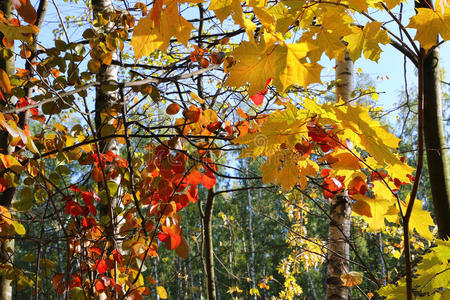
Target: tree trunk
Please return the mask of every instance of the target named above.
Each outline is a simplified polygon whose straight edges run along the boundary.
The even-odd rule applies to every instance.
[[[441,98],[439,53],[438,49],[434,49],[425,56],[423,63],[424,80],[423,84],[424,102],[423,116],[424,120],[424,134],[430,183],[436,221],[438,228],[438,232],[440,237],[447,240],[450,236],[450,169],[446,144],[446,139],[443,124],[442,102]],[[415,2],[415,8],[426,8],[433,9],[434,3],[429,1],[421,0]],[[438,37],[436,37],[436,42],[438,41]]]
[[[102,64],[97,75],[97,82],[103,83],[96,88],[95,109],[95,125],[97,137],[101,137],[103,128],[113,125],[114,116],[109,114],[111,110],[119,101],[119,95],[117,91],[104,91],[101,86],[104,82],[105,84],[112,83],[116,84],[118,80],[118,67],[113,64],[109,65]],[[113,209],[119,205],[120,199],[115,195],[111,195],[109,189],[105,187],[107,182],[114,182],[119,188],[121,179],[120,175],[113,179],[108,177],[113,166],[107,163],[102,171],[106,177],[99,185],[99,190],[105,190],[107,199],[102,199],[102,204],[100,210],[101,215],[110,217],[110,223],[105,230],[109,241],[116,247],[115,235],[117,232],[117,222]],[[101,13],[104,16],[114,10],[113,0],[92,0],[94,18]],[[116,139],[111,139],[107,140],[102,140],[99,144],[98,152],[105,153],[111,151],[114,155],[119,156],[120,145]],[[110,22],[106,26],[105,31],[109,31],[113,28],[114,24]],[[113,51],[113,60],[117,60],[117,55]]]
[[[13,264],[14,239],[10,239],[0,244],[0,264]],[[16,195],[16,187],[9,187],[0,195],[0,205],[10,209]],[[12,299],[12,290],[11,281],[4,276],[0,276],[0,295],[1,299]],[[0,68],[4,70],[9,75],[13,75],[15,72],[15,66],[14,55],[7,59],[0,58]],[[0,152],[3,154],[13,154],[14,148],[9,145],[7,132],[0,132]],[[47,8],[48,0],[40,0],[37,12],[37,18],[35,24],[39,29],[41,27]],[[11,0],[5,0],[0,2],[0,11],[2,11],[6,19],[10,19],[11,15]],[[29,112],[26,111],[19,114],[18,126],[23,129],[27,121]],[[26,68],[30,73],[30,78],[33,73],[33,69],[27,61]],[[31,97],[31,90],[30,88],[26,90],[26,96]],[[0,31],[0,41],[3,37],[3,35]],[[33,36],[34,40],[36,40],[36,36]],[[35,56],[33,52],[32,57]]]
[[[0,243],[0,264],[4,265],[8,265],[12,267],[13,259],[14,239],[6,240]],[[7,279],[6,276],[0,276],[0,295],[1,299],[12,299],[12,291],[11,280]],[[16,187],[7,187],[0,197],[0,205],[9,209],[11,208],[11,204],[15,196],[16,191]],[[0,150],[2,154],[11,154],[13,150],[9,145],[8,138],[8,132],[3,130],[0,134]],[[11,56],[11,58],[7,59],[0,58],[0,68],[4,70],[9,75],[14,74],[14,56]],[[11,1],[8,0],[0,2],[0,9],[4,14],[5,18],[9,19],[11,15]],[[0,41],[4,35],[0,33]]]
[[[207,200],[204,214],[202,218],[202,226],[204,238],[203,244],[204,250],[205,262],[204,266],[206,278],[206,294],[208,300],[216,300],[215,272],[214,267],[214,250],[213,246],[212,225],[212,217],[215,199],[214,187],[207,191]]]
[[[330,210],[330,221],[328,238],[327,271],[327,284],[326,299],[331,300],[345,300],[349,299],[349,289],[343,285],[340,276],[349,272],[349,247],[348,240],[350,236],[351,212],[351,200],[346,196],[341,194],[337,196],[332,200]],[[353,64],[347,52],[344,61],[337,61],[336,70],[336,92],[338,100],[349,101],[353,87]]]
[[[444,239],[448,239],[450,235],[450,169],[446,146],[446,139],[443,124],[443,118],[439,71],[440,73],[439,56],[439,51],[436,49],[427,54],[424,60],[423,68],[424,74],[424,135],[429,173],[429,177],[436,221],[438,228],[439,236]]]
[[[247,189],[248,205],[248,215],[249,213],[248,220],[249,224],[250,254],[250,266],[249,264],[251,282],[251,286],[254,290],[256,288],[255,275],[255,271],[254,267],[255,261],[254,242],[253,231],[253,217],[252,200],[251,196],[250,189]],[[251,298],[251,299],[256,300],[258,295],[254,294],[253,294]]]

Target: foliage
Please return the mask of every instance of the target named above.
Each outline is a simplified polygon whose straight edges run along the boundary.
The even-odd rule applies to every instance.
[[[399,139],[371,115],[371,106],[347,102],[323,103],[327,93],[322,90],[320,58],[325,54],[329,59],[343,59],[346,50],[354,61],[363,57],[378,62],[384,44],[396,43],[416,59],[422,55],[415,40],[426,50],[435,47],[438,34],[445,41],[449,39],[450,8],[443,3],[439,9],[419,9],[407,27],[418,30],[413,38],[393,12],[402,1],[246,1],[154,0],[149,11],[147,4],[139,2],[96,15],[90,25],[72,41],[61,23],[66,40],[56,39],[51,46],[41,44],[35,24],[38,15],[29,0],[12,1],[15,15],[11,20],[0,14],[0,31],[2,35],[1,61],[15,56],[18,62],[27,61],[27,67],[12,74],[0,68],[0,125],[6,146],[0,157],[1,164],[0,193],[18,190],[15,202],[0,206],[0,225],[2,243],[11,240],[21,241],[16,249],[8,248],[0,266],[0,274],[12,280],[17,292],[47,294],[51,285],[54,294],[79,299],[101,297],[138,299],[156,292],[161,300],[180,296],[179,287],[164,288],[185,277],[170,270],[169,259],[181,265],[180,258],[200,266],[199,261],[190,261],[193,252],[203,256],[203,240],[199,241],[200,224],[192,203],[203,209],[207,190],[219,199],[213,223],[219,245],[214,252],[221,257],[232,253],[220,267],[227,286],[221,292],[237,297],[244,292],[259,297],[270,295],[284,299],[292,299],[304,292],[302,272],[317,271],[323,265],[327,247],[314,215],[323,214],[330,200],[343,193],[352,199],[355,221],[366,236],[382,235],[389,246],[400,245],[392,256],[396,262],[405,244],[413,243],[415,254],[422,254],[413,283],[414,293],[421,299],[434,299],[448,295],[448,243],[434,238],[432,218],[410,190],[415,183],[414,170],[398,152]],[[264,250],[255,256],[258,264],[267,265],[267,269],[257,271],[252,285],[243,283],[243,278],[249,278],[247,259],[248,247],[238,239],[249,239],[246,217],[250,208],[241,203],[246,196],[237,192],[263,188],[254,212],[284,226],[278,233],[260,219],[255,230],[256,245]],[[358,251],[354,250],[358,267],[341,278],[345,285],[367,287],[364,296],[377,291],[390,299],[404,298],[406,281],[381,287],[386,279],[393,279],[394,271],[379,279],[365,263]],[[92,87],[119,94],[118,101],[109,107],[94,109]],[[410,41],[404,42],[371,13],[383,11],[399,24]],[[106,66],[118,66],[121,70],[118,81],[101,82],[101,75]],[[252,176],[236,167],[237,152],[260,168],[252,167]],[[103,151],[102,144],[113,139],[118,142],[121,152]],[[406,219],[412,239],[404,241],[397,229],[405,225]],[[202,278],[184,263],[186,276]],[[275,246],[283,246],[286,256],[282,260]],[[236,191],[236,200],[222,195]],[[411,219],[404,217],[410,203]],[[233,180],[241,181],[232,189]]]

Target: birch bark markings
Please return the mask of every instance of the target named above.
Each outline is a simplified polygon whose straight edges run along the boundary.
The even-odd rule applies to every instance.
[[[328,237],[327,271],[326,292],[326,300],[344,300],[349,299],[349,288],[344,286],[340,276],[349,272],[349,245],[348,240],[350,236],[351,214],[351,204],[350,200],[347,196],[340,194],[331,201],[330,210],[330,221]],[[349,101],[354,87],[354,78],[353,63],[346,52],[345,61],[336,61],[336,98],[345,101]]]
[[[13,253],[10,249],[14,249],[14,242],[14,239],[5,240],[0,243],[0,265],[8,265],[12,266]],[[0,276],[0,295],[1,299],[12,299],[12,291],[11,280],[5,275]],[[7,187],[0,197],[0,205],[5,207],[10,208],[16,193],[16,187]],[[7,131],[2,131],[0,134],[0,152],[3,154],[10,154],[13,150],[9,144]],[[0,68],[4,70],[9,75],[14,74],[14,55],[7,59],[0,58]],[[5,18],[9,19],[11,15],[11,0],[7,0],[5,1],[0,1],[0,11],[4,13]],[[0,33],[0,40],[4,35]]]
[[[112,91],[104,91],[100,85],[113,82],[117,84],[118,78],[118,66],[112,64],[108,65],[102,64],[97,75],[97,81],[101,83],[96,89],[95,108],[95,125],[97,137],[101,137],[103,129],[107,126],[112,126],[114,118],[109,113],[113,106],[118,104],[119,98],[118,90]],[[112,210],[119,205],[120,199],[114,195],[110,195],[108,187],[101,187],[106,190],[107,198],[107,203],[102,202],[102,206],[100,210],[101,215],[110,217],[110,225],[106,228],[108,240],[115,246],[115,236],[117,229],[117,221]],[[114,10],[113,0],[92,0],[94,18],[101,14],[104,15],[109,13]],[[108,140],[102,140],[99,144],[100,149],[97,150],[101,153],[112,152],[119,157],[119,142],[115,139]],[[106,185],[106,182],[114,182],[119,188],[121,177],[117,176],[115,179],[108,178],[104,178],[104,182],[99,185]],[[104,170],[102,170],[105,175],[110,173],[112,165],[106,164]],[[107,32],[111,30],[115,24],[108,22],[104,29]],[[113,52],[113,60],[117,60],[117,54]]]

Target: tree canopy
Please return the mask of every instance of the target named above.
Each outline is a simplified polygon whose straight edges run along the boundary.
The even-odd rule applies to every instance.
[[[64,1],[7,0],[0,7],[0,289],[3,298],[54,297],[77,299],[215,299],[225,298],[302,299],[336,298],[328,289],[332,285],[357,299],[446,299],[449,295],[450,227],[450,174],[444,120],[448,120],[446,84],[440,77],[438,48],[450,39],[450,6],[447,1],[417,2],[365,0],[351,1],[240,0]],[[364,60],[378,61],[385,45],[391,45],[417,67],[416,100],[401,99],[400,108],[408,108],[399,137],[385,111],[376,105],[376,87],[362,85],[363,78],[356,76],[357,88],[353,88],[353,70],[339,65]],[[335,80],[327,80],[322,75],[324,57],[338,62]],[[53,33],[48,33],[48,10],[56,17]],[[79,9],[79,13],[66,13],[65,5]],[[347,220],[347,228],[336,219],[338,213]],[[416,12],[410,18],[403,10],[408,6]],[[339,243],[345,254],[332,244]]]

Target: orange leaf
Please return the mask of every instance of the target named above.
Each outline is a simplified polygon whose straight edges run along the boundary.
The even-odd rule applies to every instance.
[[[56,273],[51,279],[53,287],[58,295],[60,295],[64,294],[65,290],[65,285],[63,281],[64,277],[64,274],[60,273]]]
[[[121,253],[116,249],[114,249],[112,253],[113,253],[114,260],[120,265],[124,264],[123,263],[123,261]]]
[[[18,12],[21,17],[28,23],[32,24],[36,23],[37,15],[36,11],[30,2],[30,0],[18,0],[20,1],[15,1],[15,8]]]
[[[363,279],[363,275],[359,272],[352,271],[345,274],[341,275],[341,279],[343,282],[343,286],[347,286],[350,287],[355,286],[361,284]]]
[[[182,236],[181,235],[181,240],[180,244],[175,250],[176,254],[181,257],[181,258],[186,259],[188,255],[188,245],[186,239]]]
[[[155,27],[159,27],[160,20],[163,3],[163,0],[155,0],[152,8],[150,14],[150,18],[153,20]]]
[[[191,186],[195,186],[201,183],[202,177],[201,173],[197,170],[192,170],[187,176],[187,178]]]
[[[166,110],[166,113],[170,115],[174,115],[178,113],[180,109],[180,107],[177,103],[173,103],[169,105]]]
[[[7,94],[11,95],[12,94],[10,82],[8,75],[4,70],[0,68],[0,86],[3,91]]]
[[[211,171],[208,171],[203,174],[201,179],[202,183],[206,189],[210,189],[215,185],[216,181],[216,179],[214,175]]]
[[[183,114],[187,120],[194,123],[198,122],[200,118],[201,112],[200,110],[195,108],[196,107],[192,107],[188,110],[184,110]]]

